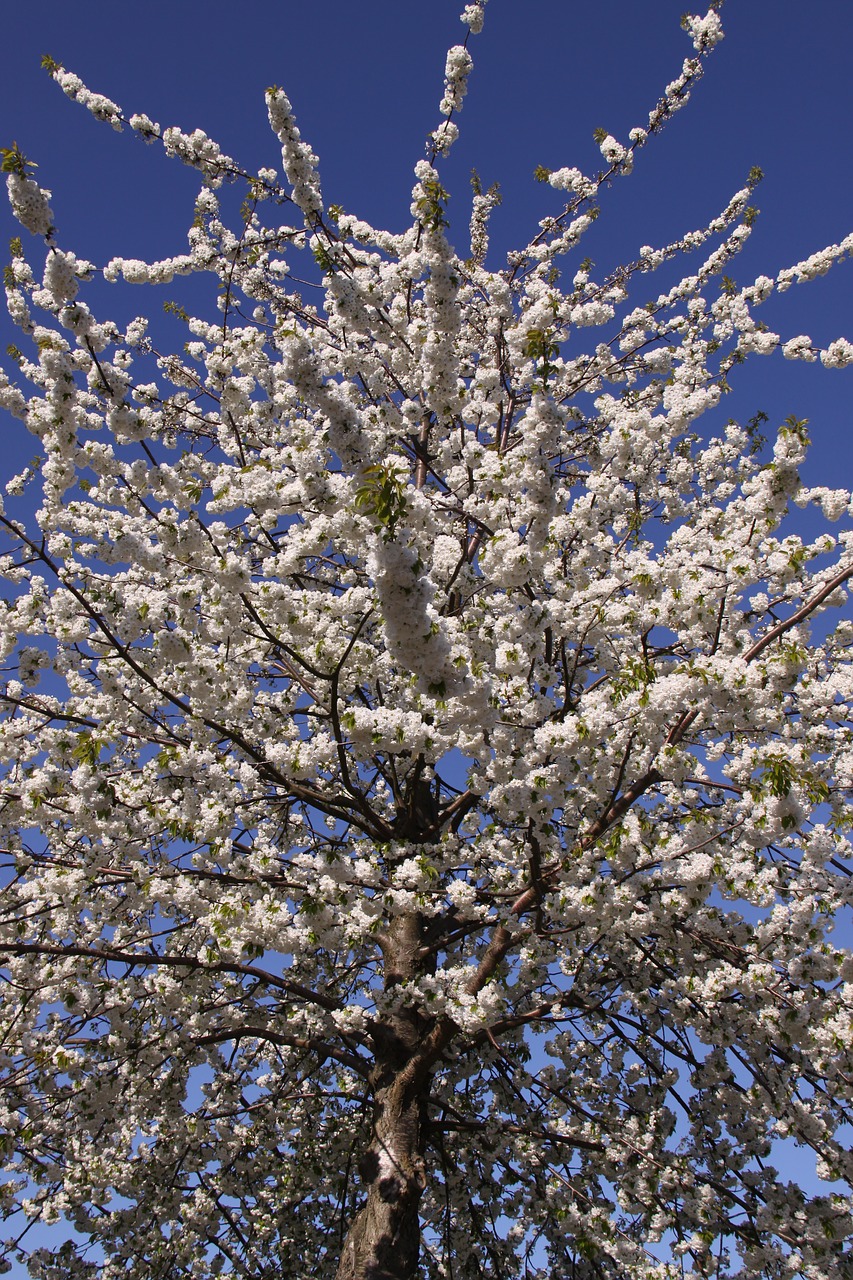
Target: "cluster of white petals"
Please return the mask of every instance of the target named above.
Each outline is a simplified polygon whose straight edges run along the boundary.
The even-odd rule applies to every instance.
[[[486,0],[477,0],[479,2],[467,5],[460,16],[460,20],[467,26],[472,34],[479,34],[482,30],[484,19],[484,11]]]
[[[824,366],[828,368],[844,368],[853,363],[853,343],[844,338],[839,338],[830,344],[826,349],[821,351],[820,358]]]
[[[704,16],[688,15],[683,19],[683,24],[693,42],[694,49],[698,52],[704,52],[711,49],[723,39],[724,34],[720,17],[712,7]]]
[[[135,114],[129,118],[129,126],[142,137],[145,142],[152,143],[161,136],[161,130],[159,124],[155,123],[146,114]]]
[[[800,335],[786,341],[782,347],[783,354],[786,359],[799,359],[811,362],[817,359],[817,351],[808,335]]]
[[[194,261],[192,255],[180,255],[150,264],[137,259],[112,258],[103,269],[103,278],[111,283],[123,278],[126,282],[136,284],[145,283],[156,284],[169,283],[177,275],[187,274],[193,269]]]
[[[318,214],[322,207],[322,199],[316,167],[318,159],[307,144],[303,142],[294,118],[291,105],[285,93],[280,89],[270,89],[267,94],[267,102],[270,124],[281,142],[283,170],[293,189],[293,198],[305,215]]]
[[[53,213],[49,204],[51,192],[40,187],[35,180],[22,174],[12,172],[7,177],[7,191],[13,214],[25,229],[36,235],[48,237],[53,223]]]
[[[448,116],[454,111],[461,109],[463,99],[467,91],[467,80],[473,66],[473,61],[465,46],[458,45],[451,48],[447,54],[445,70],[445,90],[439,109],[443,115]]]
[[[107,97],[89,90],[78,76],[58,66],[52,75],[68,97],[84,106],[98,120],[108,123],[117,131],[121,131],[123,124],[121,108]]]
[[[591,196],[595,194],[597,183],[585,177],[577,168],[564,167],[550,173],[548,177],[548,182],[554,189],[561,190],[582,196]]]
[[[77,294],[79,285],[77,275],[77,266],[76,255],[55,249],[48,254],[44,270],[43,287],[50,295],[55,304],[60,305],[73,301]]]
[[[632,171],[632,161],[630,152],[611,135],[605,135],[600,144],[600,151],[607,164],[616,168],[622,173],[626,175]]]

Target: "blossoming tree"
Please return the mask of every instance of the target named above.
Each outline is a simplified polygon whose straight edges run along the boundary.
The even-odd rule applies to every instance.
[[[537,172],[565,201],[502,271],[486,266],[493,192],[475,186],[468,249],[451,247],[440,164],[453,141],[485,0],[465,8],[466,41],[448,52],[440,121],[415,172],[411,226],[392,235],[324,202],[314,157],[280,88],[266,94],[284,171],[245,172],[207,137],[130,116],[50,59],[47,70],[70,98],[198,170],[203,180],[186,255],[153,264],[116,258],[99,269],[62,247],[48,199],[16,146],[3,152],[13,214],[48,252],[42,271],[13,239],[5,293],[23,345],[0,380],[0,403],[39,439],[40,460],[5,489],[2,640],[8,678],[2,696],[2,1207],[9,1216],[72,1225],[59,1250],[8,1244],[42,1278],[336,1277],[340,1280],[501,1277],[850,1276],[849,1156],[842,1139],[851,1119],[851,959],[828,930],[850,899],[845,810],[853,783],[851,624],[837,613],[853,570],[850,493],[801,483],[806,425],[789,419],[768,446],[718,408],[733,365],[758,353],[852,364],[853,345],[781,338],[754,317],[763,300],[852,252],[853,236],[784,272],[740,287],[723,274],[751,231],[754,175],[710,225],[596,280],[584,263],[559,282],[604,193],[686,99],[722,29],[716,9],[683,20],[694,50],[645,123],[622,142],[602,136],[600,172]],[[199,319],[170,304],[188,332],[182,352],[160,352],[155,327],[98,320],[83,298],[93,273],[135,284],[206,272],[219,284],[218,307]],[[810,1196],[772,1166],[779,1139],[814,1151],[826,1194]],[[812,504],[843,529],[803,539],[785,522],[792,504]],[[289,274],[301,251],[314,255],[323,304],[309,305]],[[643,278],[690,252],[693,272],[657,295]],[[222,212],[229,181],[246,192],[235,230]]]

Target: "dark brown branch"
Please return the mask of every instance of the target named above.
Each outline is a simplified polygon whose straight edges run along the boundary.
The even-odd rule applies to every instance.
[[[338,1048],[319,1038],[303,1038],[278,1032],[264,1027],[246,1025],[212,1032],[195,1039],[194,1043],[199,1046],[218,1044],[248,1038],[266,1041],[281,1047],[289,1047],[316,1053],[322,1058],[329,1057],[355,1071],[364,1078],[368,1078],[369,1074],[368,1064],[355,1055]]]
[[[808,600],[788,618],[779,623],[752,645],[743,656],[745,661],[750,661],[786,632],[808,617],[817,607],[840,587],[853,577],[853,567],[840,571],[812,597]]]
[[[90,948],[74,944],[65,945],[17,942],[13,943],[0,943],[0,954],[19,956],[30,954],[62,958],[74,956],[109,963],[122,963],[131,967],[162,966],[200,971],[209,974],[222,973],[255,978],[263,984],[271,986],[308,1003],[314,1004],[328,1011],[336,1011],[344,1006],[340,1000],[311,990],[305,986],[285,980],[256,966],[234,962],[206,962],[192,956],[164,955],[155,952],[143,953],[110,948]]]

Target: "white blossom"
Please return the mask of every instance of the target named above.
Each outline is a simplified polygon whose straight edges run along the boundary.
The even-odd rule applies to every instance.
[[[695,15],[688,15],[684,20],[684,26],[692,40],[694,48],[699,52],[703,52],[712,48],[723,39],[722,25],[718,14],[712,8],[702,17]]]
[[[839,338],[833,342],[824,350],[820,354],[821,363],[828,368],[843,368],[853,363],[853,344],[845,338]]]
[[[51,192],[42,188],[33,179],[12,171],[7,177],[7,191],[14,216],[31,233],[42,236],[49,236],[53,225],[53,213],[48,202],[51,197]]]

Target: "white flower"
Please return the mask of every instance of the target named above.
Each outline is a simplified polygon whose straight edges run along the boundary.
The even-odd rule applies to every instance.
[[[629,151],[611,135],[606,135],[599,145],[602,156],[610,166],[618,166],[624,174],[630,173],[632,165]]]
[[[447,54],[445,72],[445,90],[439,109],[443,115],[448,116],[455,110],[461,109],[462,101],[467,91],[467,79],[473,65],[473,60],[464,46],[458,45],[450,49]]]
[[[147,144],[151,144],[159,137],[161,132],[159,124],[152,121],[147,115],[141,114],[136,114],[130,117],[129,123],[131,127],[135,132],[139,133]]]
[[[479,0],[479,2],[467,5],[460,16],[460,20],[467,26],[473,34],[477,34],[482,30],[484,18],[484,6],[487,0]]]
[[[846,339],[840,338],[833,342],[824,350],[820,354],[820,359],[826,368],[844,368],[853,363],[853,344]]]
[[[53,249],[47,256],[44,275],[44,287],[58,305],[73,301],[79,288],[76,271],[77,264],[75,255],[66,253]]]
[[[800,359],[810,362],[816,360],[817,354],[809,337],[805,335],[801,335],[784,343],[782,347],[783,354],[786,359]]]
[[[704,52],[716,46],[724,37],[721,21],[717,13],[713,10],[709,10],[703,18],[697,15],[687,15],[683,20],[684,27],[692,39],[694,49],[698,52]]]
[[[34,180],[14,172],[7,175],[7,190],[13,213],[19,222],[30,232],[42,236],[48,236],[53,226],[53,213],[48,202],[51,196],[51,192],[38,186]]]
[[[584,196],[594,194],[595,188],[595,183],[586,177],[576,168],[568,168],[564,167],[549,174],[548,179],[549,185],[558,190],[563,190]]]

